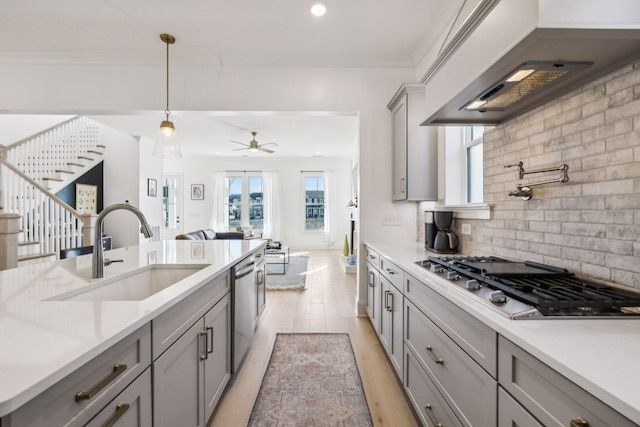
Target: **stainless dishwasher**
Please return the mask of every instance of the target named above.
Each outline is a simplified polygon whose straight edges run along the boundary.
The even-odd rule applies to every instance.
[[[264,274],[260,275],[259,271],[264,268],[263,263],[263,257],[259,253],[250,255],[234,267],[233,272],[232,296],[233,312],[233,352],[232,356],[233,364],[233,372],[236,372],[242,361],[249,347],[255,331],[258,302],[258,293],[257,289],[260,280],[264,281]]]

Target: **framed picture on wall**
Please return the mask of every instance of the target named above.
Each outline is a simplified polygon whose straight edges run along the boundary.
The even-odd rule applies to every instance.
[[[153,179],[148,179],[148,196],[152,197],[156,197],[157,195],[157,180]]]
[[[204,185],[202,184],[192,184],[191,187],[191,199],[194,200],[203,200],[204,198]]]
[[[82,214],[97,213],[97,185],[76,184],[76,210]]]

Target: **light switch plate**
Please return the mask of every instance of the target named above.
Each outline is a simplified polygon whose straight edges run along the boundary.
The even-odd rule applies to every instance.
[[[385,226],[400,226],[402,225],[401,216],[397,215],[384,215],[382,218],[382,225]]]

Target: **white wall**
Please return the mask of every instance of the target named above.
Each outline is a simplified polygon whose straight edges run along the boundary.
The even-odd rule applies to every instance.
[[[346,206],[351,198],[351,159],[347,158],[213,158],[167,160],[165,166],[166,175],[182,175],[184,196],[182,218],[183,230],[187,232],[212,227],[211,209],[212,203],[213,174],[218,171],[278,171],[278,176],[281,220],[280,235],[274,237],[297,249],[328,248],[342,248],[345,234],[349,233],[350,228],[349,217]],[[331,229],[332,243],[327,243],[321,233],[303,233],[302,190],[300,172],[305,170],[321,171],[334,171],[333,195],[330,206]],[[191,184],[205,184],[205,200],[191,200],[189,196]]]

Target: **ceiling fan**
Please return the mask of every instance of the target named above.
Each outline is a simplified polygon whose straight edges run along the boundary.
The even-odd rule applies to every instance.
[[[244,146],[246,148],[241,148],[235,149],[232,151],[249,150],[253,152],[262,151],[270,154],[275,152],[272,150],[263,147],[268,145],[272,145],[277,146],[276,142],[265,143],[267,144],[260,144],[255,138],[258,132],[251,132],[253,139],[247,144],[241,142],[230,140],[230,142],[236,143]]]

